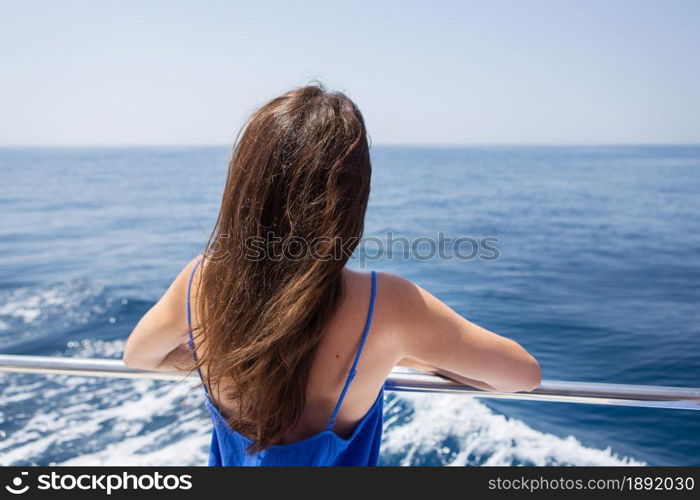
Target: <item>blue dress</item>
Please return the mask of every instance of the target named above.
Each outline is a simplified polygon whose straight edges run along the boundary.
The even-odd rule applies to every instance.
[[[347,391],[356,373],[356,368],[369,331],[374,307],[376,292],[376,274],[372,270],[371,277],[372,285],[370,302],[366,321],[360,344],[342,391],[328,422],[326,429],[305,439],[293,443],[274,445],[254,454],[248,454],[246,450],[251,440],[234,430],[229,426],[212,400],[204,383],[205,404],[211,416],[213,426],[210,449],[209,466],[377,466],[382,434],[383,401],[384,385],[380,390],[375,402],[356,426],[351,436],[344,440],[333,431],[333,426]],[[190,291],[193,277],[201,259],[194,266],[188,282],[187,305],[187,316],[189,331],[189,345],[195,362],[196,356],[191,324]]]

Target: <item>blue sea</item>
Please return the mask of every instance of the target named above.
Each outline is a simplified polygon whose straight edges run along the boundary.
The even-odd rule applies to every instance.
[[[628,147],[485,147],[445,148],[373,146],[373,187],[365,237],[437,238],[440,232],[452,237],[497,238],[498,259],[427,258],[359,252],[350,265],[396,273],[415,281],[471,320],[520,342],[540,360],[545,379],[700,387],[700,146]],[[229,148],[0,149],[0,353],[117,358],[135,322],[156,301],[182,267],[202,249],[216,217],[226,172]],[[387,393],[382,463],[396,465],[700,465],[700,412],[476,399],[460,396]],[[210,423],[193,380],[182,383],[0,373],[0,464],[156,464],[171,465],[206,464]]]

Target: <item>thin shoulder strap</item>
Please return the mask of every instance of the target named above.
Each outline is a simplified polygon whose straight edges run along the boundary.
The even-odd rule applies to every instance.
[[[194,341],[191,317],[191,288],[194,276],[197,269],[204,259],[202,258],[197,261],[193,267],[188,281],[186,303],[187,305],[186,310],[187,314],[188,336],[188,346],[191,352],[192,358],[195,363],[197,362],[197,356]],[[204,382],[200,368],[197,366],[197,371],[207,396],[209,396],[209,392]]]
[[[371,273],[371,294],[368,312],[364,329],[360,343],[352,365],[340,396],[328,422],[327,430],[332,430],[348,389],[356,374],[356,368],[360,358],[370,327],[373,314],[376,292],[376,274],[373,270]]]

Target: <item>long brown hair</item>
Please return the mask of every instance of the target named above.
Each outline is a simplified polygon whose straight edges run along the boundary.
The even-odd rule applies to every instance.
[[[197,364],[206,368],[206,386],[217,395],[221,389],[238,410],[225,418],[232,428],[253,440],[247,451],[256,452],[278,443],[298,423],[304,404],[310,366],[323,329],[342,296],[341,272],[362,234],[370,186],[371,168],[368,139],[362,115],[353,102],[342,93],[326,91],[321,85],[308,85],[291,91],[271,100],[252,114],[234,146],[220,212],[205,251],[205,259],[195,301],[197,316],[196,336],[206,339]]]

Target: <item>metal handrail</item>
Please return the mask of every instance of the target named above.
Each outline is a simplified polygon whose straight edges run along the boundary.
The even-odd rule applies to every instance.
[[[546,380],[537,388],[530,392],[505,393],[485,391],[431,374],[418,372],[410,372],[394,369],[386,380],[386,389],[394,391],[459,394],[482,398],[492,398],[518,400],[527,400],[673,409],[700,410],[700,388],[653,386]],[[13,372],[121,378],[132,378],[177,381],[184,381],[189,374],[185,372],[170,372],[139,370],[126,367],[121,360],[68,358],[43,356],[7,355],[0,354],[0,372]]]

